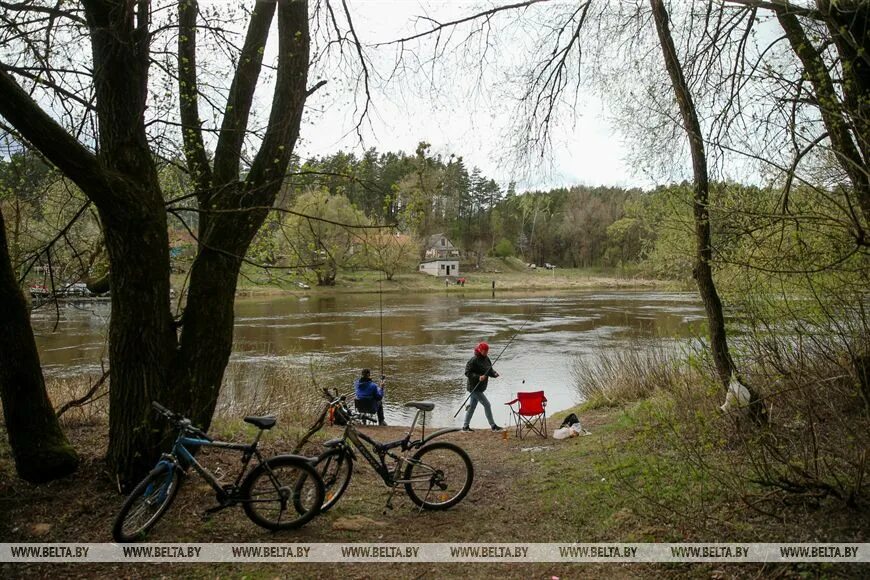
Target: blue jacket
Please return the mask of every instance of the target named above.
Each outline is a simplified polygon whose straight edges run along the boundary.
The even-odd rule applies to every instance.
[[[370,399],[381,400],[383,397],[383,389],[380,388],[378,384],[369,379],[358,378],[355,383],[355,391],[357,399]]]

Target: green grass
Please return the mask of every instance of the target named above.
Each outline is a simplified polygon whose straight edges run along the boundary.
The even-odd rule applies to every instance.
[[[810,541],[860,537],[868,530],[861,513],[841,510],[835,503],[809,511],[801,504],[777,503],[774,510],[782,519],[769,517],[749,508],[744,499],[762,497],[766,492],[739,475],[748,467],[735,460],[736,449],[721,443],[713,429],[704,430],[704,418],[698,417],[694,425],[663,425],[671,417],[672,403],[664,394],[620,408],[591,411],[582,406],[559,413],[551,422],[555,428],[570,411],[576,413],[593,435],[556,442],[551,450],[534,454],[537,469],[516,484],[517,495],[534,499],[532,511],[539,511],[546,524],[541,541],[624,541],[647,542],[701,541],[716,542],[739,541]],[[692,461],[690,446],[682,446],[685,440],[702,446],[703,463]],[[516,461],[530,461],[527,456]]]

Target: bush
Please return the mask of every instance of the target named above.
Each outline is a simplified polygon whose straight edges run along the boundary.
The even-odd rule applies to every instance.
[[[686,355],[662,346],[643,348],[641,344],[575,360],[573,371],[578,391],[587,401],[587,408],[622,405],[646,398],[644,422],[651,431],[648,454],[653,459],[659,448],[671,450],[684,475],[717,482],[720,488],[758,513],[780,515],[785,499],[817,504],[828,497],[853,508],[865,505],[870,481],[867,473],[870,444],[870,420],[848,346],[863,339],[844,341],[833,332],[813,332],[810,338],[792,329],[779,328],[777,333],[744,335],[739,342],[742,359],[739,364],[744,380],[755,388],[771,410],[769,424],[760,430],[737,410],[724,414],[720,408],[725,395],[705,352]]]
[[[511,257],[515,254],[515,250],[513,245],[509,239],[503,238],[496,244],[494,250],[494,255],[497,257],[504,258]]]

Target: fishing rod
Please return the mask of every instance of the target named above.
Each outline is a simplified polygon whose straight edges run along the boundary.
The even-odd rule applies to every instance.
[[[380,325],[380,371],[381,381],[383,382],[385,377],[384,372],[384,354],[383,331],[383,312],[382,289],[382,279],[379,279],[379,303]]]
[[[528,323],[532,319],[529,315],[521,326],[514,333],[498,355],[490,364],[486,372],[482,376],[486,376],[489,371],[493,369],[495,363],[499,360],[502,355],[512,343],[516,337]],[[457,410],[453,417],[455,419],[458,415],[465,407],[472,395],[483,382],[483,380],[479,380],[475,387],[471,390],[466,398]],[[542,307],[554,297],[550,296],[541,306]]]

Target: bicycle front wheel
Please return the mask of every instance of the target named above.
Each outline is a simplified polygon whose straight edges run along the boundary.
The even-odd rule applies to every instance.
[[[463,449],[451,443],[441,441],[424,446],[410,459],[404,475],[406,493],[413,502],[424,509],[437,510],[445,510],[459,503],[467,494],[473,482],[474,472],[471,459]]]
[[[147,533],[167,511],[178,491],[180,480],[180,469],[176,466],[165,463],[161,463],[144,479],[137,485],[125,501],[114,523],[112,534],[115,541],[124,543],[144,539]]]
[[[324,500],[324,486],[321,477],[306,459],[302,457],[285,455],[271,458],[250,472],[241,485],[240,496],[246,515],[256,524],[271,530],[283,530],[301,527],[319,513]]]

